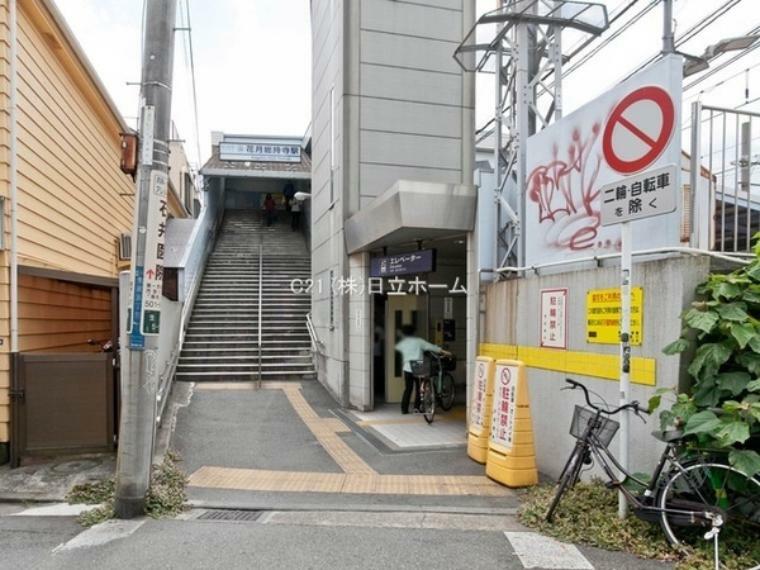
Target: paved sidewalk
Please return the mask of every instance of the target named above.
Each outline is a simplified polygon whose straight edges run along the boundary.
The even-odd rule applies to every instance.
[[[189,497],[194,500],[217,504],[228,502],[231,506],[244,499],[249,506],[254,495],[267,505],[290,503],[306,500],[311,504],[336,501],[342,504],[411,504],[503,509],[516,506],[515,493],[485,478],[482,466],[470,461],[461,445],[432,448],[426,444],[424,452],[396,454],[385,445],[377,445],[357,423],[363,421],[355,416],[352,421],[339,411],[335,403],[319,383],[308,382],[265,383],[261,391],[253,384],[195,384],[189,406],[179,411],[173,443],[185,460],[184,467],[190,476]],[[444,427],[459,422],[441,421],[438,425]],[[429,429],[421,417],[413,418]],[[294,499],[293,493],[309,495]]]
[[[465,447],[467,442],[466,411],[464,407],[456,407],[449,411],[436,412],[433,424],[428,424],[420,414],[401,415],[398,404],[384,404],[369,412],[350,411],[342,412],[340,416],[351,423],[352,427],[363,432],[367,437],[377,439],[372,442],[385,446],[388,450],[400,452]]]
[[[63,501],[69,490],[76,485],[101,480],[112,476],[115,469],[115,454],[94,454],[51,459],[43,462],[22,466],[16,469],[5,466],[0,467],[0,501]]]

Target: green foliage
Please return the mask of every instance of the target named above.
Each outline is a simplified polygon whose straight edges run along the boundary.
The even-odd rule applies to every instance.
[[[683,316],[684,329],[681,337],[666,347],[663,352],[669,355],[680,354],[693,349],[694,354],[688,371],[694,382],[687,394],[674,394],[668,400],[670,407],[660,413],[662,429],[682,428],[689,437],[689,444],[695,447],[725,449],[729,454],[731,463],[749,474],[760,474],[760,239],[755,246],[756,258],[748,265],[728,274],[713,274],[696,289],[701,298]],[[665,393],[660,389],[650,401],[650,411],[662,406]]]
[[[146,514],[153,518],[171,517],[179,514],[184,510],[186,476],[179,468],[177,464],[180,460],[177,454],[169,451],[161,464],[153,466],[151,486],[146,496]],[[89,527],[114,517],[113,505],[115,490],[115,481],[113,477],[105,480],[75,486],[66,496],[67,501],[72,504],[99,504],[98,508],[82,513],[78,520],[84,526]]]
[[[71,504],[82,504],[91,505],[103,503],[109,500],[114,496],[115,484],[113,477],[108,479],[77,485],[72,488],[66,496],[67,502]]]
[[[658,525],[647,523],[631,516],[621,521],[617,515],[618,495],[616,491],[608,489],[598,482],[588,484],[580,483],[564,495],[552,523],[544,522],[544,516],[555,491],[555,487],[543,486],[529,490],[520,508],[519,518],[523,524],[560,540],[597,547],[607,550],[628,552],[641,558],[674,561],[676,570],[694,570],[712,568],[712,543],[703,540],[695,547],[677,551],[669,547]],[[756,564],[760,548],[760,539],[749,530],[746,535],[736,536],[721,534],[720,541],[722,568],[730,570],[744,570]]]

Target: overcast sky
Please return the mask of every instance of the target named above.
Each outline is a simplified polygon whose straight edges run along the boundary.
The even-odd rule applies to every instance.
[[[303,135],[310,120],[310,21],[308,0],[179,0],[179,13],[184,14],[190,1],[199,103],[201,152],[204,161],[210,153],[210,130],[242,133]],[[140,79],[141,0],[56,0],[118,106],[132,125],[137,111],[137,88],[126,84]],[[566,114],[615,84],[640,63],[661,49],[662,13],[659,5],[564,82],[564,101]],[[702,95],[704,102],[734,107],[745,102],[745,69],[749,68],[750,100],[760,96],[760,48],[730,67],[703,81],[685,94],[687,106],[703,90],[733,75],[738,76]],[[741,0],[737,7],[678,49],[700,55],[706,46],[722,38],[743,35],[760,24],[756,0]],[[189,73],[186,58],[186,33],[177,32],[174,117],[193,163],[197,160]],[[724,4],[726,0],[676,0],[677,36],[714,9]],[[478,122],[483,123],[492,111],[493,76],[485,75],[478,78]],[[629,0],[605,0],[611,14]],[[495,0],[477,0],[481,12],[495,5]],[[652,0],[641,0],[623,20],[645,7]],[[563,41],[568,49],[578,40],[578,35],[567,34]],[[724,56],[712,64],[717,66],[731,56]],[[760,105],[754,103],[744,108],[760,110]]]

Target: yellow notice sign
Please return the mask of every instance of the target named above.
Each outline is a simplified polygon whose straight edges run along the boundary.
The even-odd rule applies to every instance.
[[[586,307],[586,337],[588,343],[607,344],[617,344],[621,341],[619,337],[620,329],[621,307],[620,292],[619,288],[589,290],[587,294]],[[632,290],[631,319],[631,345],[640,346],[643,339],[643,289],[635,286]]]

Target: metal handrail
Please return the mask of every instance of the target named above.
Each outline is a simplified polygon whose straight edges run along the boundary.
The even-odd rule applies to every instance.
[[[736,253],[731,256],[727,254],[694,248],[688,247],[662,247],[636,251],[632,252],[634,256],[646,256],[664,254],[683,254],[695,256],[703,255],[742,265],[750,264],[750,260],[741,258],[746,254]],[[593,262],[598,264],[605,260],[621,257],[621,253],[613,253],[594,256],[567,259],[559,261],[543,263],[520,267],[510,266],[501,267],[494,270],[484,270],[489,272],[493,272],[501,274],[510,273],[524,273],[530,271],[537,273],[539,270],[544,269],[587,262]]]
[[[316,354],[323,355],[324,351],[323,347],[324,347],[323,343],[318,339],[310,311],[306,316],[306,324],[308,333],[309,333],[312,351],[312,352]]]
[[[262,382],[262,312],[263,290],[263,243],[259,243],[259,276],[258,299],[258,332],[257,336],[258,358],[258,388],[261,388]]]

